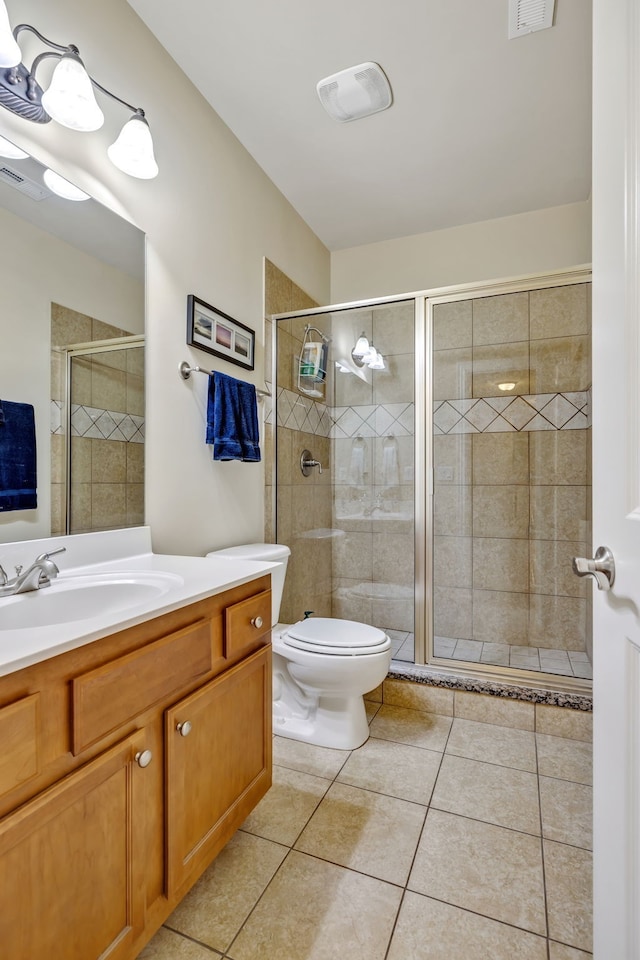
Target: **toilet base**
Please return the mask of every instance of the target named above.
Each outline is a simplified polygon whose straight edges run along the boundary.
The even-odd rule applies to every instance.
[[[363,745],[369,737],[369,729],[363,697],[359,696],[339,698],[319,697],[315,703],[309,703],[304,710],[296,710],[282,700],[273,700],[273,734],[280,736],[334,749],[351,750]]]

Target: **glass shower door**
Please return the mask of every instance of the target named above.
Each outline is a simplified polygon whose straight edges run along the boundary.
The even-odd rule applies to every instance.
[[[590,589],[572,574],[571,557],[592,555],[590,539],[590,292],[588,282],[528,289],[496,294],[433,303],[432,384],[434,492],[433,523],[433,652],[438,661],[475,663],[489,670],[507,668],[590,679]]]
[[[415,610],[414,513],[415,487],[415,303],[413,299],[318,311],[277,321],[277,429],[276,433],[277,539],[292,549],[281,616],[284,623],[300,619],[305,611],[372,624],[390,633],[394,658],[414,661]],[[306,395],[295,376],[295,360],[300,355],[307,324],[315,325],[329,339],[326,388],[321,398]],[[316,469],[306,478],[299,469],[300,453],[307,448],[322,465],[322,475]],[[353,349],[362,337],[376,350],[364,358]]]

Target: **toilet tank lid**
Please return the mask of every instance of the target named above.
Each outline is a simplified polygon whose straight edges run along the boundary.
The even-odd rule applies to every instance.
[[[240,545],[210,552],[206,556],[224,556],[233,557],[237,559],[248,559],[267,562],[283,560],[289,557],[291,552],[288,546],[279,544],[261,543],[254,543],[252,544]]]

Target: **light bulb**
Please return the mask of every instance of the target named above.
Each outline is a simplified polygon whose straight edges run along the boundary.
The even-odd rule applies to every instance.
[[[516,386],[516,382],[504,382],[497,384],[498,388],[502,391],[507,391],[511,390]]]
[[[42,106],[52,119],[64,126],[79,131],[87,132],[99,129],[104,124],[104,116],[96,101],[91,80],[76,52],[68,52],[63,55],[55,69],[49,87],[42,96]]]
[[[21,51],[14,37],[12,32],[8,14],[4,0],[0,0],[0,67],[5,67],[9,68],[19,65],[22,60],[22,56]]]
[[[52,192],[65,199],[75,201],[82,201],[90,199],[89,195],[61,176],[48,168],[44,171],[43,178],[44,182]]]
[[[134,114],[124,126],[115,142],[107,150],[108,157],[117,168],[130,175],[142,179],[151,179],[157,176],[159,171],[154,155],[153,144],[149,126],[142,112]]]
[[[17,147],[10,141],[1,136],[0,137],[0,156],[12,159],[17,159],[19,160],[28,158],[29,154]]]

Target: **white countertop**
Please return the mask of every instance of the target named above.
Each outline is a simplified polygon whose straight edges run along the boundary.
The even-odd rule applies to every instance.
[[[149,528],[141,527],[102,533],[75,535],[0,545],[0,561],[10,577],[16,564],[30,565],[38,554],[66,547],[66,552],[53,558],[60,571],[60,575],[41,591],[0,598],[0,676],[10,673],[233,587],[270,572],[275,564],[215,557],[207,558],[156,554],[152,552]],[[13,608],[18,604],[30,603],[32,611],[40,599],[46,604],[45,593],[51,598],[73,597],[69,589],[84,579],[88,583],[135,581],[137,578],[160,584],[160,589],[122,609],[110,609],[108,604],[99,604],[84,617],[34,626],[12,628]]]

